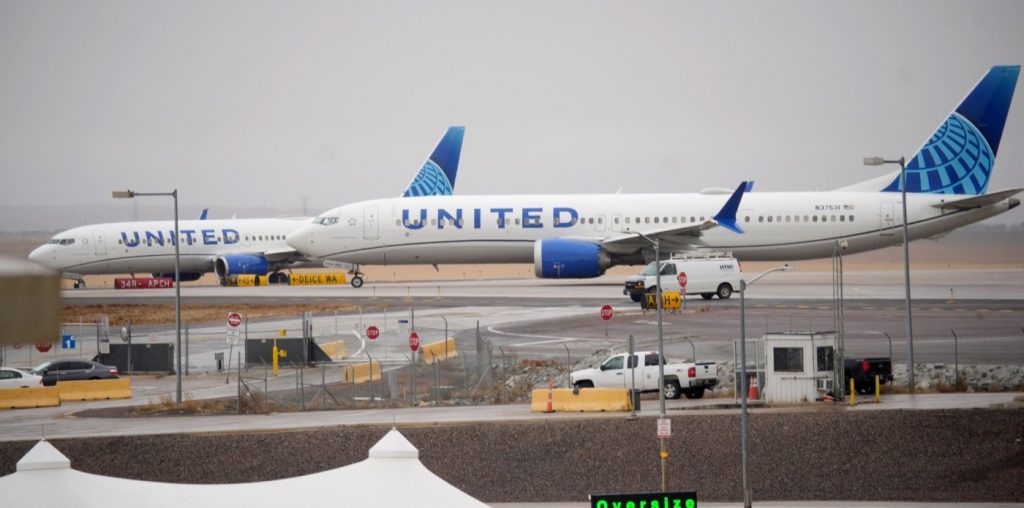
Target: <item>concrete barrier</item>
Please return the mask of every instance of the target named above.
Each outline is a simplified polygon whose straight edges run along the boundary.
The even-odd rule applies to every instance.
[[[59,381],[56,386],[59,391],[61,401],[74,401],[120,399],[131,399],[130,379],[102,379],[100,380],[72,381]]]
[[[371,363],[364,363],[349,365],[344,369],[343,383],[362,383],[371,379],[371,374],[373,380],[381,380],[381,370],[380,363],[375,360]]]
[[[57,387],[36,387],[34,388],[18,388],[0,389],[0,409],[30,408],[39,407],[50,407],[59,406],[61,402],[59,391]]]
[[[456,343],[453,337],[449,337],[444,340],[420,346],[423,358],[425,364],[431,365],[436,361],[444,361],[458,356],[456,349]]]
[[[574,394],[572,389],[561,388],[552,390],[552,409],[556,412],[588,412],[629,411],[633,408],[628,389],[593,388],[580,389],[578,394]],[[548,389],[536,389],[532,391],[531,406],[531,412],[546,412],[549,393]]]
[[[342,360],[348,357],[345,347],[344,341],[340,340],[338,341],[332,342],[319,345],[322,351],[332,360]]]

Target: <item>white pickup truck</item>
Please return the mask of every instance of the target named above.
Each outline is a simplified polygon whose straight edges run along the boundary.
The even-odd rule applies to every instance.
[[[578,389],[595,387],[637,389],[645,392],[658,391],[658,367],[660,355],[656,352],[636,352],[631,356],[627,353],[613,355],[603,362],[599,367],[574,371],[570,375],[570,382]],[[702,362],[698,363],[665,363],[664,368],[665,383],[664,387],[665,399],[677,399],[682,395],[692,399],[702,398],[706,389],[712,389],[718,384],[717,373],[717,364],[713,362]],[[642,358],[642,366],[636,366]]]

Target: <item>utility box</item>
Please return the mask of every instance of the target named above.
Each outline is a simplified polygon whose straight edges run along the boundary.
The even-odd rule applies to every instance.
[[[811,333],[791,333],[767,334],[763,336],[765,356],[765,383],[762,397],[769,402],[812,402],[820,399],[825,393],[833,391],[836,340],[834,332],[815,332]]]

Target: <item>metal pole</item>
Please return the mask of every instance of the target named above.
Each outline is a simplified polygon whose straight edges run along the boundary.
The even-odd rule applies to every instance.
[[[745,334],[745,292],[747,285],[745,279],[740,279],[740,286],[740,382],[739,386],[741,403],[741,439],[743,504],[745,508],[751,507],[751,499],[748,472],[748,451],[749,447],[748,434],[748,414],[746,382],[747,384]]]
[[[177,190],[175,189],[171,194],[174,201],[174,227],[175,267],[175,316],[176,338],[177,373],[176,380],[176,401],[179,406],[182,402],[182,374],[181,370],[182,354],[181,347],[182,343],[181,338],[181,315],[180,308],[181,304],[180,285],[180,251],[179,247],[180,241]]]
[[[950,331],[954,338],[954,351],[955,373],[955,386],[954,390],[959,391],[960,383],[960,377],[958,365],[958,336],[952,328]]]
[[[910,288],[908,218],[907,213],[906,182],[906,169],[905,158],[901,157],[898,161],[901,168],[902,211],[903,215],[903,242],[904,264],[906,320],[906,325],[908,345],[908,380],[910,393],[914,394],[916,390],[914,375],[913,346],[912,312],[911,307],[911,292]]]
[[[635,372],[639,365],[639,358],[636,362],[631,370],[631,390],[630,397],[632,410],[631,414],[631,418],[636,418],[636,406],[633,402],[637,401],[636,393],[635,376]],[[629,357],[631,361],[635,355],[635,348],[634,337],[631,333],[628,337]],[[627,366],[630,364],[627,360]]]
[[[189,352],[190,324],[186,322],[185,327],[185,350],[184,361],[185,375],[188,376],[189,374]]]
[[[662,295],[660,249],[660,239],[655,238],[654,243],[656,259],[657,311],[658,335],[658,348],[659,360],[658,369],[660,417],[663,420],[666,416],[666,405],[664,387],[664,362],[665,364],[663,337],[663,312]],[[668,454],[666,438],[659,438],[660,450],[662,485],[662,491],[667,492],[667,460]]]

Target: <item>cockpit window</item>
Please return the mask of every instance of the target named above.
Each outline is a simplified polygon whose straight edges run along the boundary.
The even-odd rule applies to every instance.
[[[75,239],[71,238],[72,239],[62,239],[52,238],[47,244],[62,245],[71,245],[75,243]]]
[[[337,224],[340,218],[336,216],[321,216],[314,219],[314,223],[322,225],[330,225]]]

